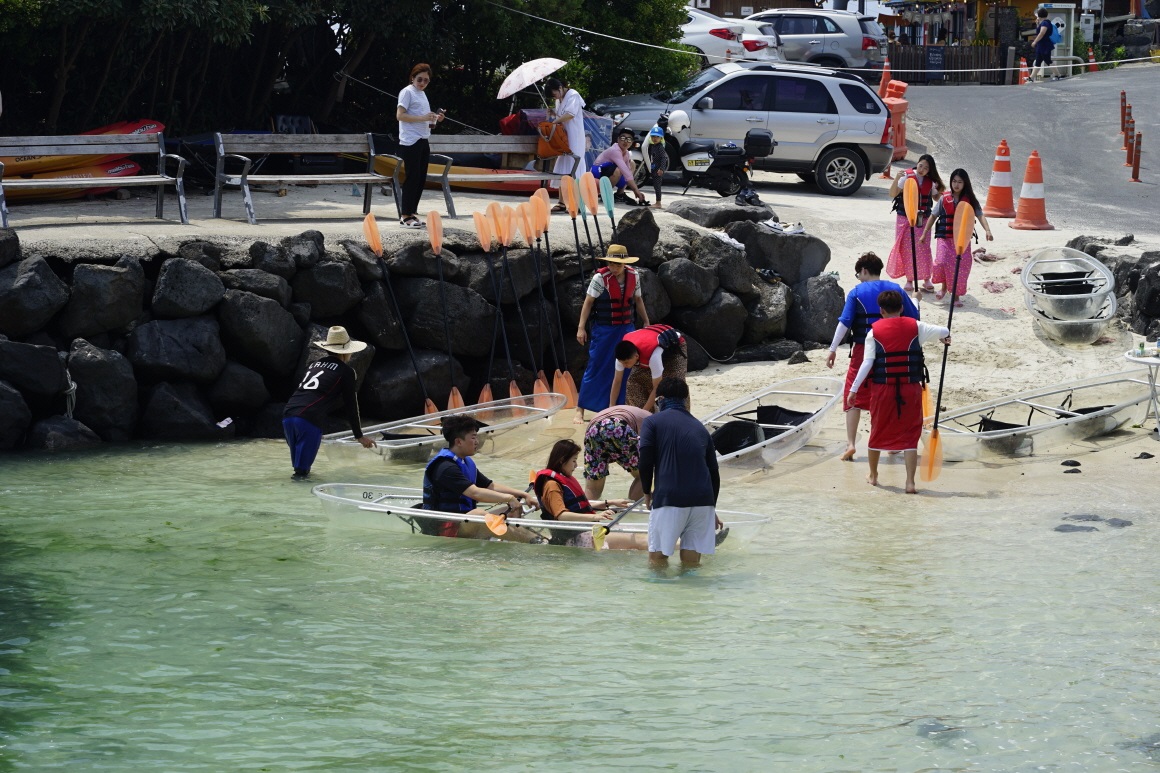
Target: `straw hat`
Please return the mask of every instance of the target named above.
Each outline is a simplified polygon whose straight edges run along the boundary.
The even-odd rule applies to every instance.
[[[314,345],[327,351],[338,354],[352,354],[362,351],[367,347],[367,343],[351,339],[345,328],[341,326],[333,326],[329,328],[325,342],[315,340]]]
[[[623,245],[615,244],[609,244],[607,250],[607,255],[599,258],[605,261],[626,264],[630,264],[638,262],[639,258],[628,256],[627,250]]]

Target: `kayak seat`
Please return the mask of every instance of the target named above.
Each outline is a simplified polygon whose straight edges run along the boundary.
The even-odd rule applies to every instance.
[[[1108,405],[1102,405],[1100,406],[1083,407],[1064,409],[1070,411],[1070,413],[1059,412],[1057,415],[1061,418],[1065,418],[1072,414],[1077,414],[1086,415],[1102,411],[1112,406]]]
[[[978,426],[978,432],[987,432],[1003,430],[1011,430],[1020,428],[1027,425],[1009,423],[992,419],[990,415],[981,417]]]
[[[397,433],[379,432],[380,439],[384,441],[399,440],[413,440],[426,437],[422,435],[412,434]],[[436,434],[432,432],[431,435]]]
[[[762,428],[755,422],[747,420],[736,420],[725,423],[712,432],[711,435],[716,452],[720,455],[726,455],[731,454],[764,441],[766,437]]]
[[[813,412],[792,410],[776,405],[759,406],[752,410],[739,412],[731,415],[738,417],[753,415],[758,425],[766,425],[799,426],[815,414]],[[788,431],[788,429],[768,426],[761,426],[767,440]]]

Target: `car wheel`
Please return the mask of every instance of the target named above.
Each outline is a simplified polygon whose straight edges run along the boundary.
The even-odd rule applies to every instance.
[[[865,178],[865,166],[860,156],[855,152],[847,148],[837,148],[823,153],[815,169],[816,183],[824,194],[842,196],[851,195],[860,188]]]
[[[693,47],[693,52],[700,57],[700,69],[705,69],[711,66],[711,64],[707,56],[704,51],[698,48]]]
[[[811,185],[816,183],[816,174],[812,173],[797,173],[797,176],[804,182]]]
[[[638,188],[643,186],[648,183],[651,178],[651,175],[643,158],[642,161],[638,163],[634,171],[634,181]]]

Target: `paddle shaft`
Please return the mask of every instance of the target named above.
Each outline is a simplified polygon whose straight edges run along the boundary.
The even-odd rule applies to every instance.
[[[909,227],[912,252],[913,286],[919,310],[921,307],[921,293],[918,276],[916,244],[915,232],[917,220],[917,217],[915,223],[910,223]]]
[[[420,370],[406,327],[391,281],[389,270],[384,259],[379,257],[379,262],[384,284],[387,288],[393,312],[400,325],[400,330],[416,373],[417,380],[425,401],[430,399],[423,380]]]
[[[496,323],[493,329],[493,333],[498,333],[502,339],[506,358],[509,370],[510,380],[515,381],[514,365],[512,360],[506,332],[506,325],[502,313],[502,287],[500,279],[496,276],[495,269],[490,253],[485,252],[485,257],[487,261],[489,272],[492,282],[496,306]],[[490,367],[488,384],[490,385]],[[493,340],[493,352],[494,350],[494,338]]]
[[[538,370],[535,353],[530,341],[526,321],[515,284],[508,259],[507,248],[505,244],[501,252],[501,256],[503,270],[507,277],[513,296],[513,301],[516,307],[521,329],[529,355],[531,362],[531,366],[534,371]]]
[[[947,358],[949,350],[949,344],[945,344],[940,370],[939,385],[936,401],[936,407],[932,429],[932,434],[937,432],[939,417],[941,409],[941,403]],[[947,329],[949,334],[951,327],[957,294],[957,281],[959,276],[962,254],[957,254],[951,296],[951,303],[948,315]]]
[[[578,233],[578,228],[576,222],[576,218],[572,218],[572,221],[574,233],[581,281],[582,291],[586,290],[587,281],[585,275],[583,263],[583,253],[581,248],[581,244]],[[589,244],[591,248],[590,236],[589,238]]]
[[[642,496],[635,501],[612,520],[605,524],[599,524],[603,528],[606,535],[611,529],[615,525],[644,501],[644,497]]]
[[[599,225],[598,219],[595,215],[593,219],[595,227],[597,232],[600,249],[602,255],[606,254],[606,249],[605,245],[603,241],[601,229]]]
[[[555,266],[552,260],[552,254],[548,232],[544,231],[544,237],[546,252],[546,261],[551,283],[560,341],[560,356],[556,363],[558,369],[566,369],[566,363],[562,360],[566,360],[567,355],[560,307],[561,302],[557,287]]]
[[[448,357],[449,383],[452,389],[455,387],[453,361],[452,345],[448,315],[449,316],[446,294],[446,290],[442,265],[441,252],[435,255],[437,265],[440,287],[440,299],[443,315],[443,324]]]

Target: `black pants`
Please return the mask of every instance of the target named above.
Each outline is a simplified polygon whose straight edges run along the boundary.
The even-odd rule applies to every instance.
[[[420,139],[410,146],[400,146],[399,153],[404,162],[405,179],[401,187],[401,212],[403,216],[416,215],[427,174],[430,152],[430,147],[428,139]]]

